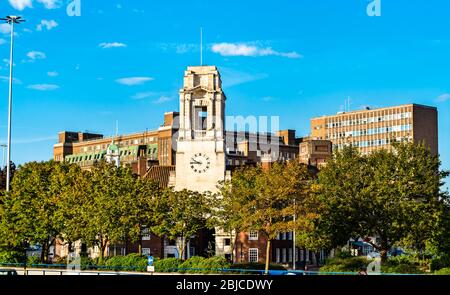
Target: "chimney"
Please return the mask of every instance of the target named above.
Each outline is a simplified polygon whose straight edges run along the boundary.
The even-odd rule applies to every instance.
[[[273,162],[272,159],[271,154],[264,154],[261,158],[261,163],[262,169],[266,171],[270,170]]]

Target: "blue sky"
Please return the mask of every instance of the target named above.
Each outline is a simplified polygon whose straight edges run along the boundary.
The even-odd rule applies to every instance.
[[[46,0],[0,0],[0,15],[19,14],[28,20],[16,29],[15,76],[12,159],[18,163],[51,158],[57,132],[63,130],[92,131],[112,135],[118,119],[120,134],[157,128],[162,122],[164,112],[178,109],[177,92],[182,84],[183,72],[188,65],[199,65],[199,30],[203,26],[204,64],[219,66],[227,98],[227,115],[257,115],[280,116],[280,127],[296,129],[299,136],[309,134],[309,118],[340,111],[346,98],[350,97],[352,111],[365,106],[380,107],[414,102],[438,107],[440,152],[445,169],[450,169],[450,136],[447,130],[450,122],[450,1],[381,0],[381,17],[369,17],[365,11],[370,0],[250,1],[197,1],[81,0],[81,16],[69,17],[65,9],[70,1]],[[8,76],[9,43],[8,28],[0,24],[0,143],[6,139],[8,85],[4,78]]]

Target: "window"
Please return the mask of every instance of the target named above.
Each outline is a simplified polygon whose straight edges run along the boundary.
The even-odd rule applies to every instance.
[[[280,248],[276,248],[276,263],[280,263]]]
[[[144,228],[142,231],[142,240],[150,240],[151,236],[148,228]]]
[[[258,260],[258,249],[256,248],[250,248],[249,251],[249,261],[250,263],[254,263],[258,262],[259,258]]]
[[[258,240],[258,231],[250,231],[249,236],[249,240]]]
[[[286,257],[287,259],[286,255],[287,253],[286,248],[283,248],[282,251],[282,261],[283,263],[286,262]]]
[[[195,130],[206,130],[207,126],[206,120],[207,118],[207,107],[200,106],[196,106],[195,109],[195,119],[194,124]]]
[[[142,255],[150,255],[151,253],[150,248],[142,248]]]
[[[226,246],[230,246],[231,244],[231,239],[229,238],[225,238],[224,241],[224,245]]]
[[[288,261],[291,262],[293,261],[293,250],[294,249],[290,248],[288,250]]]
[[[176,241],[174,240],[170,240],[169,238],[168,242],[168,246],[176,246]]]

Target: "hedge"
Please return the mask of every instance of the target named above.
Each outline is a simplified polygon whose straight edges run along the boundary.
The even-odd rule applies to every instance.
[[[325,260],[325,265],[320,268],[320,272],[359,272],[363,267],[367,267],[371,261],[364,257],[353,257],[351,258],[330,258]]]

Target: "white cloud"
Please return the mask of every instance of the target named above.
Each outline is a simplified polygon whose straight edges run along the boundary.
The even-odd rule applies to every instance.
[[[167,96],[166,96],[162,96],[160,97],[156,100],[152,102],[156,104],[161,104],[172,100],[175,98]]]
[[[116,82],[120,84],[129,86],[140,85],[144,84],[146,82],[151,81],[154,79],[150,77],[128,77],[126,78],[121,78],[116,80]]]
[[[59,75],[59,73],[55,71],[51,71],[47,72],[47,75],[50,77],[55,77]]]
[[[251,57],[258,56],[278,56],[290,58],[300,58],[303,56],[295,52],[282,52],[276,51],[269,47],[262,48],[255,45],[251,45],[243,43],[218,43],[212,45],[212,51],[219,54],[223,56],[253,56]]]
[[[221,68],[221,73],[224,87],[230,87],[246,83],[264,79],[268,77],[269,76],[265,73],[250,73],[239,71],[232,69],[224,67]]]
[[[450,99],[450,93],[446,93],[441,95],[436,99],[440,102],[444,102]]]
[[[5,39],[1,39],[0,37],[0,45],[6,44],[6,40]]]
[[[132,99],[138,100],[143,99],[150,97],[155,96],[155,92],[139,92],[132,96]]]
[[[40,137],[32,138],[14,139],[12,141],[13,144],[28,144],[40,142],[46,141],[57,140],[57,137],[53,135],[54,136]]]
[[[9,82],[9,77],[7,76],[0,76],[0,81],[7,82]],[[16,78],[13,78],[13,83],[16,84],[22,84],[22,81]]]
[[[27,53],[27,57],[32,61],[39,59],[45,59],[46,57],[45,53],[37,51],[32,51]]]
[[[31,8],[32,8],[32,0],[9,0],[9,2],[13,8],[21,11],[28,7]]]
[[[58,26],[58,23],[54,20],[41,20],[41,23],[37,25],[37,31],[42,31],[44,27],[48,30],[50,30]]]
[[[110,43],[100,43],[99,46],[100,47],[103,49],[112,48],[127,47],[127,45],[123,43],[117,42],[114,42]]]
[[[35,90],[44,91],[50,91],[55,90],[61,88],[57,85],[53,84],[36,84],[32,85],[29,85],[27,88]]]
[[[45,8],[49,9],[53,9],[61,7],[61,0],[37,0],[37,2],[42,3],[45,7]]]
[[[10,34],[11,30],[11,26],[9,24],[5,23],[1,23],[0,26],[0,33],[5,34]]]

